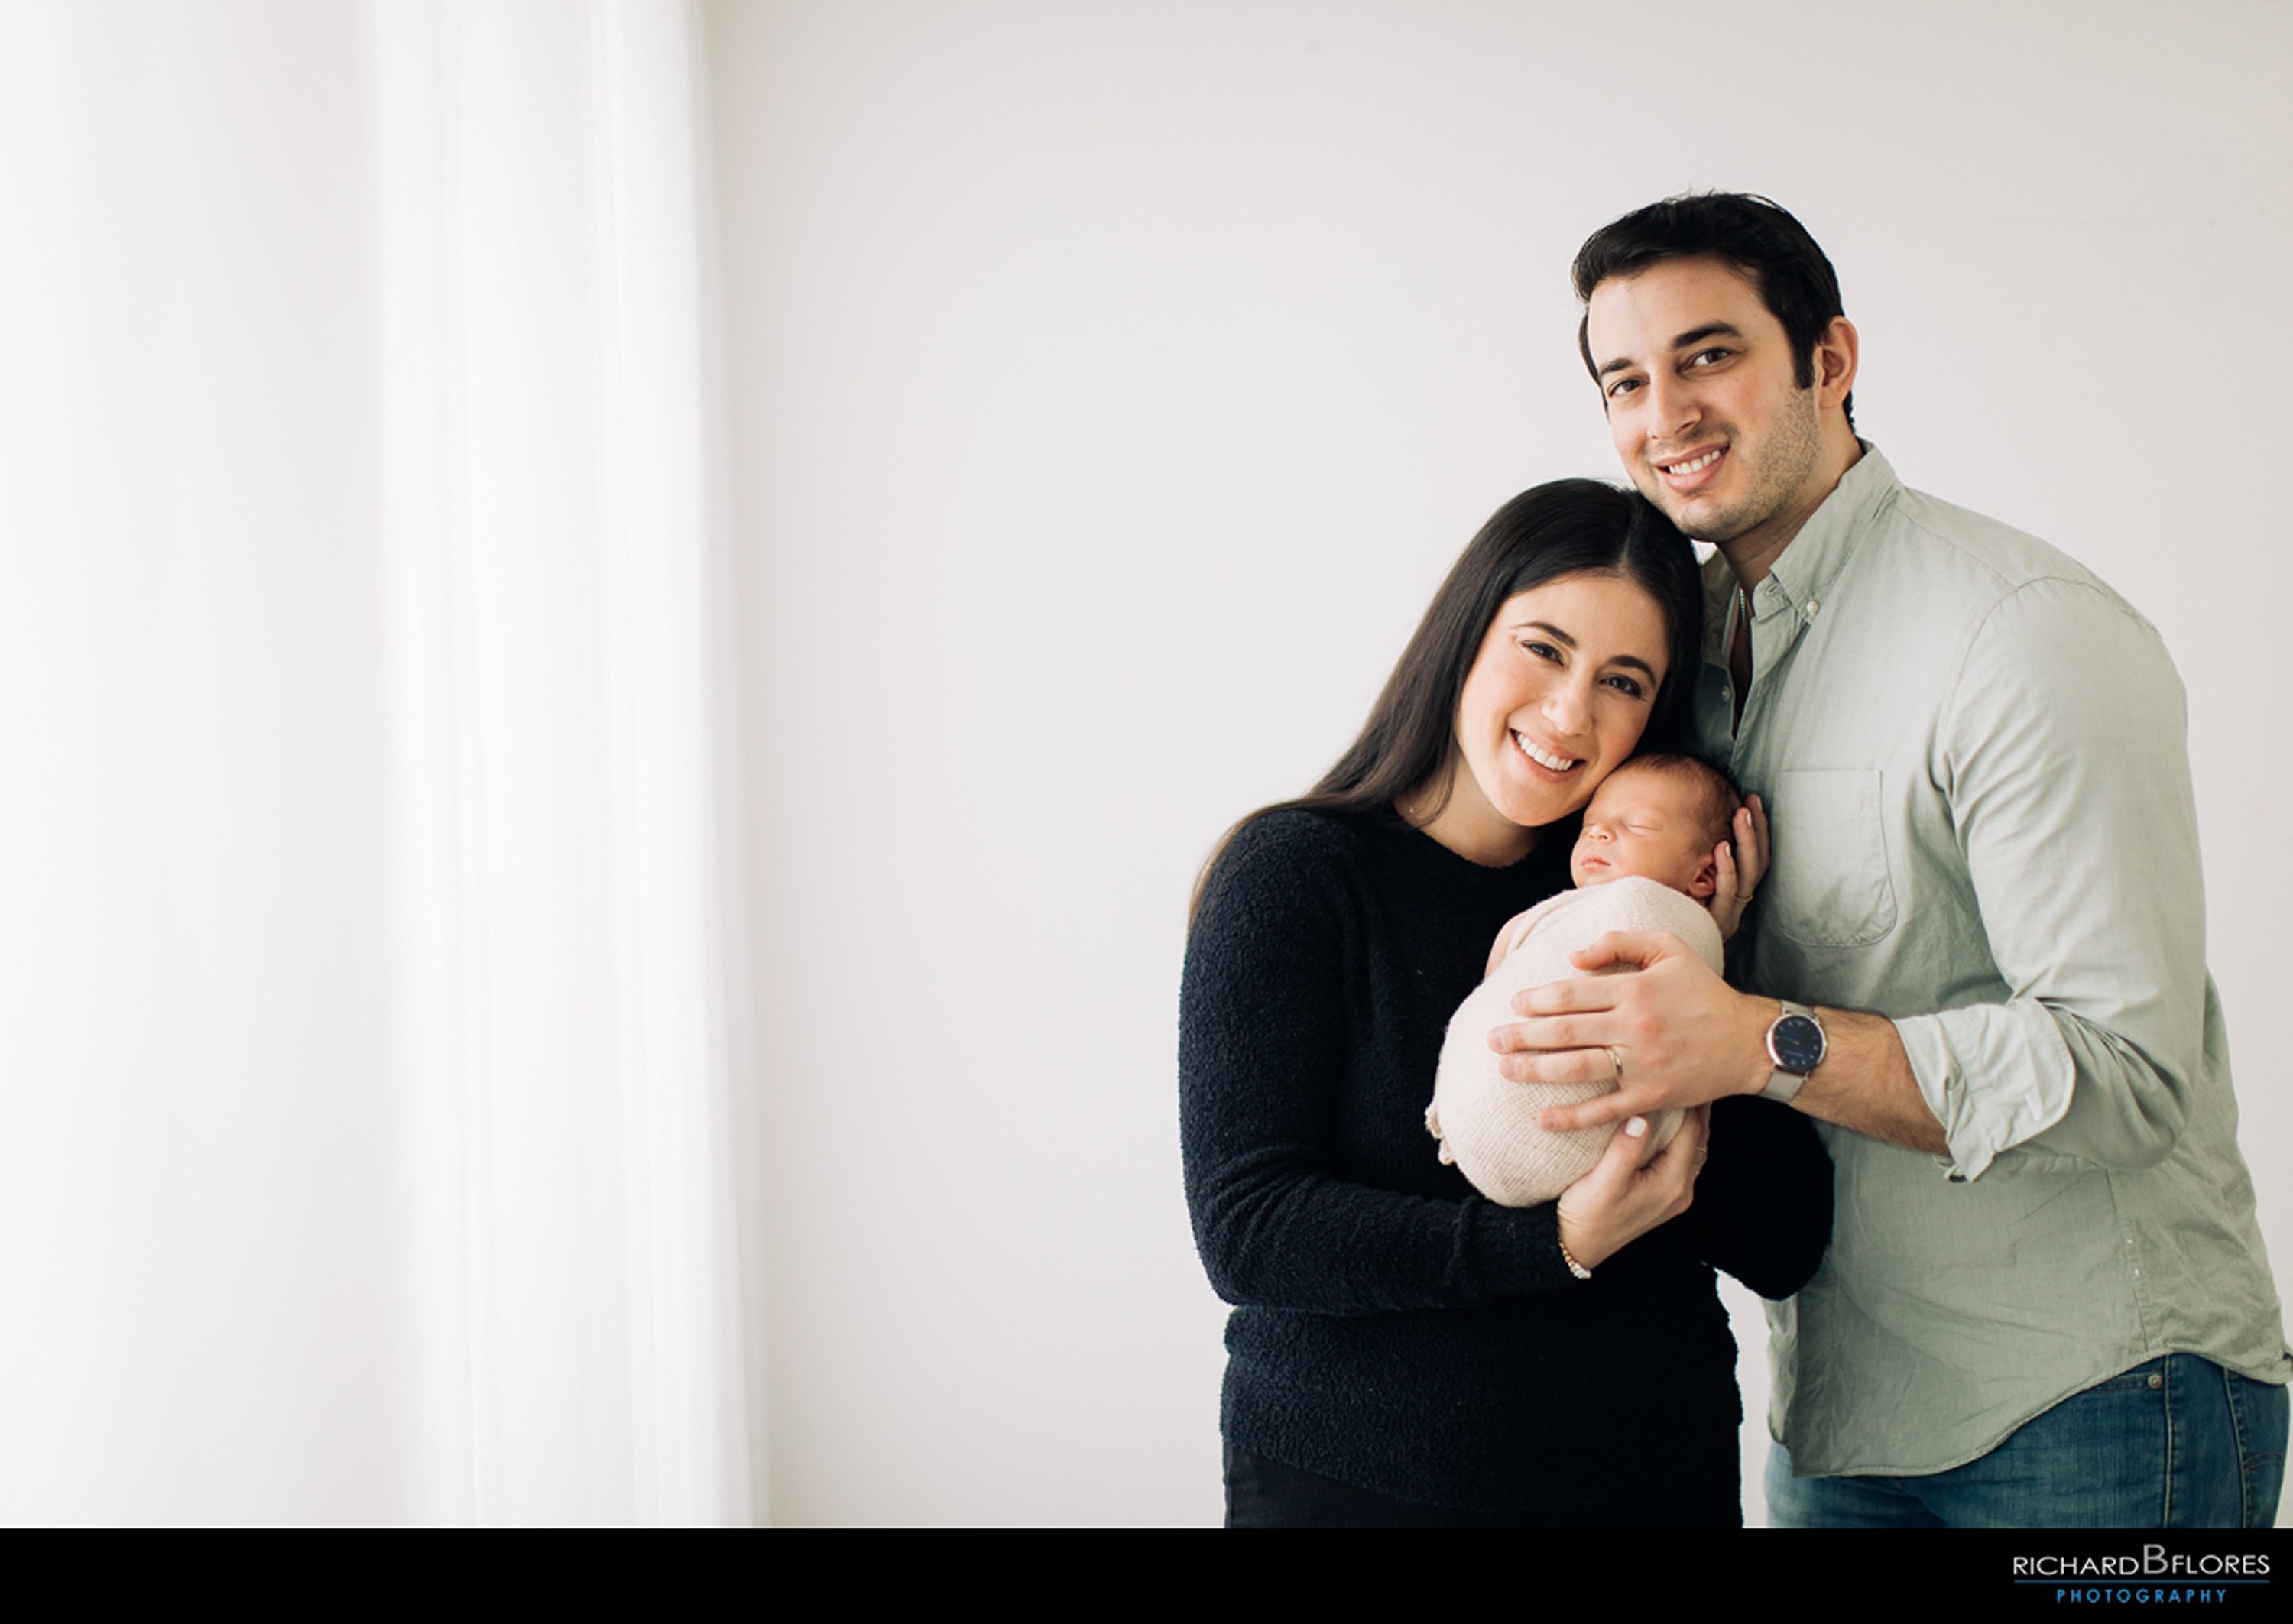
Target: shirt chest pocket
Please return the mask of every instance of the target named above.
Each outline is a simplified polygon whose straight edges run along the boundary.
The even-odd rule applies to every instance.
[[[1762,926],[1804,946],[1838,948],[1868,946],[1884,938],[1894,926],[1896,906],[1888,869],[1882,799],[1882,774],[1875,769],[1793,770],[1779,773],[1770,800],[1774,869],[1761,889]]]

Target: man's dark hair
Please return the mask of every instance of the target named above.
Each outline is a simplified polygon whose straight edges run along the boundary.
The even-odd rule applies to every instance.
[[[1710,192],[1682,194],[1641,208],[1602,227],[1584,243],[1571,268],[1577,299],[1587,303],[1596,287],[1610,279],[1630,277],[1667,260],[1707,256],[1726,263],[1748,279],[1784,329],[1795,354],[1796,383],[1803,389],[1814,385],[1813,351],[1835,319],[1844,314],[1838,281],[1833,264],[1802,224],[1789,213],[1766,198],[1750,194]],[[1579,322],[1580,353],[1597,383],[1598,371],[1589,346],[1589,311]],[[1851,393],[1844,403],[1848,424],[1853,424]]]

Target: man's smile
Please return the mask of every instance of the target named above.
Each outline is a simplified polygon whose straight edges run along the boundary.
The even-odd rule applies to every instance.
[[[1653,465],[1670,488],[1676,491],[1686,491],[1697,488],[1717,477],[1716,470],[1727,453],[1726,446],[1715,446],[1670,460],[1653,460]]]

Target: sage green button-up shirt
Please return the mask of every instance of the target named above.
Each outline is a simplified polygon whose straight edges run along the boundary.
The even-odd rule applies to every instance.
[[[2205,963],[2205,905],[2180,683],[2154,629],[2096,578],[2038,539],[1904,488],[1877,450],[1868,448],[1752,594],[1753,678],[1738,729],[1725,654],[1735,623],[1734,578],[1717,556],[1706,566],[1707,640],[1696,705],[1705,744],[1770,806],[1774,861],[1738,949],[1738,982],[1753,991],[1891,1017],[1950,1151],[1944,1160],[1823,1125],[1836,1169],[1835,1233],[1824,1267],[1793,1301],[1770,1306],[1774,1382],[1770,1421],[1800,1474],[1931,1473],[1973,1459],[2055,1402],[2162,1353],[2192,1351],[2259,1380],[2285,1382],[2289,1361],[2242,1157],[2221,1008]]]

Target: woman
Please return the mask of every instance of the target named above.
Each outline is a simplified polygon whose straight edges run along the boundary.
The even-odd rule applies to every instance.
[[[1229,1524],[1735,1525],[1740,1522],[1734,1346],[1713,1281],[1716,1264],[1770,1297],[1787,1296],[1811,1273],[1829,1232],[1829,1167],[1806,1120],[1757,1101],[1724,1101],[1641,1166],[1641,1141],[1619,1134],[1599,1166],[1554,1203],[1518,1210],[1489,1204],[1438,1159],[1422,1122],[1447,1016],[1479,980],[1492,939],[1511,917],[1568,884],[1568,820],[1610,770],[1681,717],[1700,648],[1700,590],[1688,545],[1644,499],[1592,481],[1571,480],[1526,492],[1492,517],[1443,584],[1355,743],[1309,796],[1245,819],[1212,858],[1199,886],[1181,998],[1181,1118],[1190,1213],[1211,1282],[1232,1304],[1223,1405]]]

